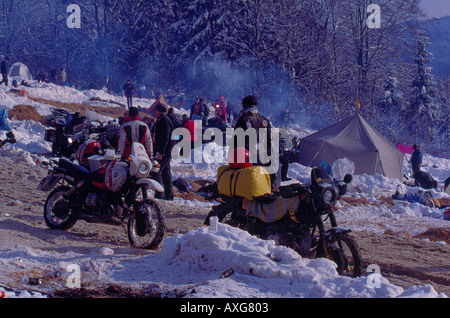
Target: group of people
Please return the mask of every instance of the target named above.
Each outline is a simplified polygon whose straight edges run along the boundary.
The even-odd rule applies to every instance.
[[[164,189],[164,193],[156,193],[155,197],[167,200],[173,200],[174,196],[171,167],[172,149],[174,142],[172,139],[172,133],[174,129],[183,125],[175,116],[173,109],[169,108],[162,104],[157,104],[155,108],[156,121],[149,127],[139,116],[138,108],[131,106],[127,112],[125,112],[123,121],[120,127],[116,124],[115,133],[117,140],[117,149],[125,157],[130,154],[132,142],[138,142],[143,144],[149,156],[154,157],[159,163],[161,168],[158,173],[151,177],[163,185]],[[260,114],[257,108],[258,101],[255,96],[249,95],[242,100],[242,110],[234,128],[241,128],[245,130],[251,128],[256,129],[258,135],[259,129],[264,128],[269,129],[268,138],[267,142],[270,146],[270,130],[271,126],[269,120]],[[207,106],[198,98],[195,105],[193,105],[190,119],[196,119],[195,115],[200,114],[200,118],[205,118],[207,111]],[[217,112],[215,117],[212,121],[218,120],[221,124],[225,122],[223,114]],[[246,143],[245,147],[248,151],[251,146]],[[260,162],[254,162],[258,165],[262,165]],[[271,179],[275,178],[271,174]],[[284,181],[288,176],[284,176]]]
[[[438,185],[438,182],[432,178],[429,174],[421,170],[423,162],[423,157],[422,153],[418,144],[413,144],[413,152],[410,159],[411,168],[413,173],[413,177],[415,181],[414,186],[418,186],[424,189],[436,189]],[[433,198],[431,191],[420,190],[415,193],[407,193],[403,194],[398,191],[397,190],[391,199],[396,200],[406,201],[412,203],[419,203],[426,206],[433,208],[447,208],[450,206],[441,203],[439,199]],[[450,183],[450,177],[445,180],[444,185],[444,191],[446,191]]]
[[[67,73],[65,69],[61,67],[58,74],[57,70],[53,66],[50,71],[48,73],[42,70],[39,71],[36,78],[38,82],[38,83],[45,82],[62,85],[67,85]]]

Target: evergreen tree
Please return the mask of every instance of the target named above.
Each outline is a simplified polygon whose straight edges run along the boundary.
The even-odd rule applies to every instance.
[[[404,100],[403,93],[399,89],[399,81],[395,76],[392,70],[388,74],[386,82],[384,86],[384,90],[378,104],[383,112],[391,114],[396,113],[400,113],[403,107]]]
[[[436,135],[436,129],[439,123],[438,105],[435,100],[436,84],[429,65],[433,55],[427,50],[430,43],[429,39],[422,30],[418,35],[417,42],[417,51],[414,63],[415,68],[414,73],[414,78],[410,86],[411,90],[410,94],[411,99],[408,107],[404,109],[404,113],[405,119],[408,123],[408,129],[412,136],[426,143],[430,143]]]
[[[379,114],[379,120],[374,122],[374,126],[387,138],[392,142],[400,141],[399,139],[402,129],[402,110],[404,103],[403,93],[399,90],[399,82],[392,69],[390,70],[384,85],[384,89],[377,104],[377,110]]]

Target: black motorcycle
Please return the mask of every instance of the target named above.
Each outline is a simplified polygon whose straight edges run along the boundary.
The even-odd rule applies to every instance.
[[[64,158],[50,159],[48,164],[49,174],[39,184],[38,189],[45,192],[50,192],[44,205],[44,220],[51,229],[68,230],[79,220],[83,220],[89,223],[101,223],[126,227],[128,238],[133,246],[151,249],[156,249],[163,240],[165,231],[165,213],[161,207],[149,194],[148,190],[163,192],[163,187],[157,182],[148,178],[149,174],[159,170],[159,165],[148,157],[142,145],[134,142],[132,146],[133,151],[128,160],[122,161],[112,160],[106,163],[104,167],[92,172]]]
[[[311,172],[311,185],[293,184],[279,187],[279,193],[258,197],[243,208],[244,199],[227,197],[222,195],[217,199],[222,203],[213,206],[204,223],[209,226],[209,221],[212,216],[217,216],[220,221],[247,231],[251,234],[258,236],[263,239],[272,239],[278,244],[292,248],[303,257],[312,258],[327,258],[335,262],[337,266],[337,272],[341,275],[357,277],[362,275],[362,258],[358,247],[355,241],[349,234],[351,230],[347,228],[339,227],[336,220],[333,209],[339,196],[345,194],[347,185],[353,179],[350,174],[346,175],[343,182],[338,182],[331,178],[323,168],[314,168]]]
[[[89,134],[93,128],[91,124],[87,121],[86,117],[82,116],[78,113],[72,114],[63,109],[53,109],[51,114],[44,119],[44,125],[48,127],[45,132],[44,137],[45,141],[52,143],[52,154],[56,156],[62,156],[69,158],[75,152],[78,147],[84,140],[80,140],[77,144],[77,137],[78,139],[85,134]]]

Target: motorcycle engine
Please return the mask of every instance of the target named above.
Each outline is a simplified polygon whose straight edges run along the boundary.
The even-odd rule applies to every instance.
[[[93,193],[91,192],[86,195],[85,201],[85,205],[87,213],[91,215],[109,216],[113,216],[115,212],[115,211],[107,197],[103,194]]]

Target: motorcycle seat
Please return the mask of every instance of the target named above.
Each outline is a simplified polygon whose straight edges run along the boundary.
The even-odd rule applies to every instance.
[[[62,169],[66,170],[66,173],[71,176],[74,177],[80,178],[84,180],[91,180],[94,173],[91,172],[86,168],[82,166],[76,164],[67,159],[61,158],[58,163],[58,166]]]

